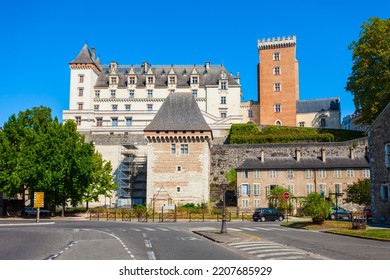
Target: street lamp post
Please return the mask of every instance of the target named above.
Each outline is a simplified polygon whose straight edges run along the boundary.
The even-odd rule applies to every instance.
[[[222,224],[220,233],[223,234],[227,233],[226,218],[226,183],[223,182],[221,185],[222,186],[223,194],[223,205],[222,220]]]

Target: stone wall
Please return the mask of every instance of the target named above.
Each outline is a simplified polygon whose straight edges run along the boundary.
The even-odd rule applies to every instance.
[[[210,185],[218,185],[218,182],[224,179],[225,173],[240,165],[248,158],[259,157],[262,150],[264,151],[264,157],[295,157],[295,151],[298,147],[301,152],[301,157],[321,157],[321,148],[325,148],[327,158],[328,157],[349,157],[351,152],[351,147],[355,157],[362,157],[366,156],[368,141],[366,137],[356,140],[337,143],[305,143],[283,144],[269,144],[247,145],[213,145],[211,149]],[[212,187],[211,199],[218,200],[221,192],[217,187]]]

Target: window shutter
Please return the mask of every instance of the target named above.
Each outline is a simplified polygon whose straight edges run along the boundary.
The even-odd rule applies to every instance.
[[[384,196],[384,188],[383,184],[380,188],[380,198],[383,202]]]

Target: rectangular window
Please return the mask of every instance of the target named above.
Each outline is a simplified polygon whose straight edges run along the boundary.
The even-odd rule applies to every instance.
[[[129,84],[133,84],[131,85],[135,84],[135,77],[129,77]]]
[[[153,98],[153,90],[148,90],[147,93],[147,97],[149,98]]]
[[[256,196],[260,195],[260,184],[253,184],[253,194]]]
[[[289,169],[288,171],[287,169],[287,178],[289,179],[293,179],[294,177],[294,170]]]
[[[362,177],[365,178],[370,178],[370,170],[368,169],[363,169],[362,172]]]
[[[226,97],[225,96],[221,96],[220,100],[220,104],[226,104]]]
[[[175,80],[176,81],[175,77],[170,77],[169,80],[170,85],[171,84],[175,84]]]
[[[100,98],[100,92],[101,91],[97,90],[95,92],[95,98]]]
[[[274,83],[274,91],[276,92],[280,92],[281,90],[281,84],[279,83]]]
[[[334,172],[334,178],[341,178],[341,170],[339,169],[335,169]]]
[[[309,169],[306,169],[305,172],[305,178],[307,179],[311,179],[313,176],[313,170]]]
[[[305,122],[299,122],[299,127],[305,127]]]
[[[253,173],[253,178],[258,179],[260,178],[260,170],[254,170]]]
[[[153,109],[153,104],[147,104],[147,111],[152,111]]]
[[[78,110],[83,110],[83,103],[78,103]]]
[[[134,98],[134,90],[129,90],[129,98]]]
[[[79,74],[79,83],[84,83],[84,75],[83,74]]]
[[[244,195],[248,195],[248,191],[249,185],[247,184],[241,184],[241,193],[239,194]]]
[[[103,122],[102,118],[96,118],[96,125],[99,127],[101,127]]]
[[[275,52],[274,54],[273,52],[273,60],[275,61],[279,61],[280,59],[280,53],[279,52]]]
[[[385,164],[386,168],[390,168],[390,143],[386,143],[388,144],[385,144]]]
[[[118,105],[112,105],[112,111],[117,111],[118,107]]]
[[[221,118],[226,118],[227,117],[227,113],[225,112],[221,112],[220,114]]]
[[[83,96],[83,94],[84,88],[78,88],[78,96]]]
[[[130,111],[131,109],[131,105],[130,104],[126,104],[125,107],[125,108],[126,111]]]
[[[94,111],[99,111],[99,105],[94,105]]]
[[[115,98],[116,96],[116,91],[114,90],[110,90],[110,94],[111,98]]]
[[[380,198],[382,201],[383,202],[388,202],[389,200],[389,184],[383,184],[382,186],[381,184],[380,191]]]
[[[249,109],[247,112],[247,116],[250,118],[253,118],[253,110]]]
[[[290,193],[293,194],[294,194],[294,184],[288,184],[287,187]]]
[[[347,169],[347,177],[350,178],[354,178],[355,177],[354,174],[354,170],[352,169]]]
[[[227,90],[227,82],[226,81],[222,81],[221,83],[220,81],[220,89],[223,90]]]
[[[111,84],[117,84],[117,78],[115,77],[111,77]]]
[[[248,208],[249,202],[249,200],[245,199],[243,199],[242,202],[242,208]]]
[[[153,77],[148,77],[147,80],[148,85],[149,84],[153,84],[153,79],[154,81]]]
[[[171,144],[171,154],[176,154],[176,144]]]
[[[280,113],[281,111],[281,104],[275,104],[274,107],[274,112],[276,113]]]
[[[320,169],[319,172],[319,177],[322,179],[326,178],[326,170],[324,169]]]
[[[326,184],[319,184],[319,192],[322,197],[325,197],[326,195]]]
[[[244,170],[241,172],[242,176],[240,177],[244,178],[248,178],[248,171],[246,170]]]
[[[276,75],[280,75],[280,66],[276,66],[278,67],[274,67],[273,70],[273,74]]]
[[[195,76],[193,78],[192,76],[191,83],[194,84],[198,84],[198,78],[199,77]]]
[[[75,117],[76,123],[78,126],[81,125],[81,117],[79,116],[77,116]]]
[[[112,125],[113,127],[117,127],[118,125],[118,118],[112,118]]]
[[[193,91],[192,89],[192,96],[196,98],[198,94],[198,90],[194,89]]]
[[[342,188],[341,184],[337,183],[334,185],[335,189],[335,193],[338,194],[342,192]]]
[[[182,167],[181,166],[177,166],[176,170],[180,172],[181,170],[182,172]]]
[[[126,126],[132,126],[132,118],[126,118]]]
[[[253,199],[254,206],[255,208],[259,208],[260,206],[260,200],[259,199],[255,199],[254,201]]]
[[[308,195],[313,192],[313,184],[309,183],[311,184],[306,184],[306,195]]]
[[[189,152],[188,148],[188,144],[181,144],[181,154],[188,154]]]
[[[270,180],[271,179],[276,179],[277,177],[277,171],[275,170],[269,170],[268,172]]]

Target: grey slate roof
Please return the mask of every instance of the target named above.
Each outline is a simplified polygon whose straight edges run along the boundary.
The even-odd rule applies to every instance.
[[[194,66],[199,76],[199,86],[212,85],[218,85],[218,81],[223,70],[225,72],[227,77],[229,86],[238,85],[237,81],[234,78],[226,69],[223,65],[211,65],[207,71],[204,65],[189,65],[185,66],[181,65],[163,65],[159,66],[150,66],[155,76],[155,87],[166,87],[168,83],[168,74],[172,68],[176,75],[177,83],[176,81],[177,87],[188,87],[190,84],[190,76]],[[132,68],[137,77],[137,82],[136,86],[139,87],[145,86],[146,78],[146,72],[143,66],[124,66],[118,65],[117,68],[119,80],[118,83],[118,87],[127,87],[127,75],[131,68]],[[98,87],[107,87],[109,82],[109,67],[108,65],[101,66],[102,72],[99,76],[95,86]]]
[[[74,60],[70,62],[71,64],[75,63],[76,64],[88,64],[95,63],[92,58],[92,56],[87,44],[85,44],[78,55]]]
[[[189,93],[178,93],[174,92],[169,94],[152,121],[143,131],[211,131],[200,110],[194,97]]]
[[[271,157],[265,159],[263,163],[259,158],[250,158],[245,160],[240,166],[236,168],[237,170],[250,169],[267,169],[265,170],[274,169],[314,169],[355,168],[369,168],[369,163],[366,158],[356,158],[352,159],[349,157],[327,157],[324,163],[321,158],[313,157],[301,158],[299,162],[295,158],[289,157]]]
[[[325,111],[336,111],[340,110],[340,103],[339,98],[321,98],[323,99],[302,100],[297,101],[296,105],[296,109],[297,113],[307,113]]]

